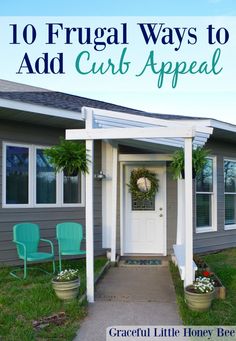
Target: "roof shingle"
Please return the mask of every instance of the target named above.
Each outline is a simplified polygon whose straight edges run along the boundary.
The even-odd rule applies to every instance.
[[[106,102],[74,95],[64,93],[40,88],[17,83],[4,80],[0,80],[0,98],[16,101],[27,103],[34,104],[66,110],[69,110],[77,112],[81,112],[81,107],[89,107],[120,112],[123,112],[132,114],[165,119],[169,120],[174,119],[203,119],[199,117],[183,116],[154,113],[138,110]]]

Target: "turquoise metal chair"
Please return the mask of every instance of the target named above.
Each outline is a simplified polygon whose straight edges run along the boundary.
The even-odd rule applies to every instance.
[[[33,223],[22,223],[14,225],[13,230],[13,241],[16,245],[17,249],[18,257],[24,261],[24,274],[23,278],[25,279],[27,276],[27,262],[36,262],[34,261],[41,262],[51,259],[53,264],[53,273],[55,273],[54,249],[53,244],[50,240],[40,238],[40,233],[38,225]],[[45,242],[50,244],[51,251],[50,253],[42,252],[38,252],[39,242]],[[21,278],[15,274],[22,269],[16,269],[9,273],[16,278]],[[42,271],[48,274],[48,272],[40,268],[32,268],[37,269]]]
[[[81,249],[81,244],[83,237],[83,229],[81,224],[74,222],[66,222],[58,224],[57,223],[56,230],[56,235],[58,242],[59,264],[59,270],[61,271],[62,267],[61,266],[61,256],[68,255],[72,256],[77,255],[82,255],[86,254],[86,251],[82,250]]]

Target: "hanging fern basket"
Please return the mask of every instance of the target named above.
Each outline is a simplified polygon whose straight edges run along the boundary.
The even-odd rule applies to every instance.
[[[140,169],[133,170],[131,173],[129,185],[128,183],[129,191],[135,199],[140,200],[149,200],[153,198],[158,190],[159,186],[159,181],[156,176],[157,175],[144,168],[138,168]]]

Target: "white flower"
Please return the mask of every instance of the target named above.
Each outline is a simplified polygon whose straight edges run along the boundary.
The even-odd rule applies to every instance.
[[[193,286],[196,291],[197,292],[201,293],[205,293],[212,292],[214,290],[214,286],[210,278],[204,277],[198,276],[193,284]]]
[[[56,280],[59,281],[68,281],[77,279],[79,276],[79,270],[77,269],[64,269],[66,270],[62,271],[57,275]]]

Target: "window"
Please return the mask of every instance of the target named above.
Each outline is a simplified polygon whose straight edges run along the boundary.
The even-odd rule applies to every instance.
[[[137,199],[136,200],[132,194],[131,198],[132,202],[132,211],[155,211],[155,195],[150,199],[141,200]]]
[[[229,229],[236,228],[236,161],[230,160],[226,160],[225,158],[224,163],[224,173],[225,203],[225,229]]]
[[[6,204],[28,204],[29,200],[28,190],[29,186],[29,149],[26,147],[7,146],[6,149]]]
[[[81,202],[81,185],[82,178],[81,180],[81,175],[77,175],[79,176],[73,176],[67,177],[69,176],[64,176],[63,185],[63,197],[64,203],[68,204],[72,203],[76,203]]]
[[[50,164],[48,159],[47,158],[43,153],[43,149],[36,149],[36,203],[39,204],[56,204],[56,174],[53,168]]]
[[[217,221],[216,198],[216,162],[215,158],[207,158],[207,161],[200,175],[196,179],[196,232],[204,232],[215,231],[217,228]]]
[[[8,143],[3,143],[3,207],[32,207],[43,206],[47,207],[54,206],[84,206],[83,201],[84,196],[83,191],[83,176],[79,175],[74,177],[65,177],[62,172],[56,174],[48,159],[43,153],[44,147],[40,147],[31,145],[24,145]]]

